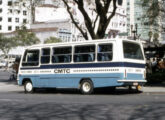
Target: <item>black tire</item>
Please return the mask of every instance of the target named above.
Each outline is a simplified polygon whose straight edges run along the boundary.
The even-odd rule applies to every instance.
[[[34,91],[33,85],[31,81],[26,81],[24,84],[24,89],[25,93],[33,93]]]
[[[93,93],[94,88],[93,84],[91,80],[83,80],[80,85],[80,90],[82,94],[89,94]]]

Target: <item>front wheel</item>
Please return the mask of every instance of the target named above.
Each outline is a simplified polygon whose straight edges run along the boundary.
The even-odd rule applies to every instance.
[[[34,89],[31,81],[26,81],[24,85],[25,94],[26,93],[33,93],[33,91]]]
[[[83,80],[80,85],[80,90],[82,94],[91,94],[93,92],[93,88],[94,90],[93,84],[91,80]]]

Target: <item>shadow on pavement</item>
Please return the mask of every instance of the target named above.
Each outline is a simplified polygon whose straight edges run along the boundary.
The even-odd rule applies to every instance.
[[[163,120],[164,112],[165,107],[163,105],[164,103],[153,104],[149,105],[143,105],[133,106],[135,105],[113,104],[81,104],[77,103],[73,104],[60,104],[55,102],[47,103],[48,102],[39,103],[33,104],[35,103],[11,102],[3,102],[0,107],[1,112],[0,113],[0,118],[3,120],[121,120],[119,119],[128,120],[150,120],[148,119],[155,120]]]
[[[99,88],[95,89],[93,94],[90,95],[119,95],[134,94],[139,94],[143,92],[139,92],[135,90],[123,89],[117,89],[112,91],[107,88],[100,88],[98,89]],[[76,94],[81,95],[81,92],[77,89],[56,89],[50,88],[52,89],[35,89],[35,90],[33,94]]]

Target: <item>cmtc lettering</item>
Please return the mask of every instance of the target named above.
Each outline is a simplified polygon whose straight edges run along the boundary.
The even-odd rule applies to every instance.
[[[55,68],[54,73],[62,73],[60,74],[70,73],[70,69],[56,69]]]

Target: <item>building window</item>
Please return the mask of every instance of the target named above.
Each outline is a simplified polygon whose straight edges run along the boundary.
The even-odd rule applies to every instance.
[[[18,23],[19,23],[19,18],[15,18],[15,22]]]
[[[2,0],[0,0],[0,6],[2,4]]]
[[[0,17],[0,21],[2,21],[2,17]]]
[[[2,13],[2,7],[0,10],[0,13]]]
[[[19,26],[16,26],[15,29],[18,30],[19,30]]]
[[[137,18],[137,20],[140,20],[140,18]]]
[[[8,6],[12,6],[12,1],[8,1]]]
[[[8,30],[11,31],[12,30],[12,26],[8,26]]]
[[[0,30],[2,30],[2,26],[0,24]]]
[[[27,11],[23,11],[23,15],[27,15]]]
[[[12,9],[8,9],[8,13],[12,13]]]
[[[8,18],[8,22],[12,22],[12,18]]]
[[[19,2],[15,2],[14,4],[15,6],[19,6]]]
[[[20,12],[20,10],[15,11],[17,12],[18,15]]]
[[[121,6],[123,2],[123,0],[118,0],[118,5],[120,5]]]
[[[26,3],[23,3],[23,6],[26,7]]]
[[[23,19],[23,23],[27,23],[27,19]]]

